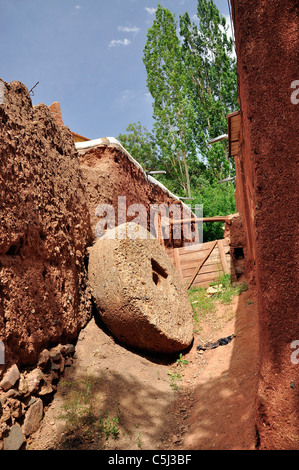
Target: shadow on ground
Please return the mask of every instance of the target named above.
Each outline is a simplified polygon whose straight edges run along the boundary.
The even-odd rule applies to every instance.
[[[203,327],[189,350],[184,352],[183,358],[188,361],[187,365],[177,364],[177,356],[169,357],[149,356],[131,350],[116,342],[106,329],[94,317],[80,333],[76,346],[76,352],[73,365],[66,371],[52,403],[46,412],[41,428],[32,439],[29,449],[40,449],[166,450],[256,449],[256,431],[255,427],[258,372],[258,343],[257,302],[250,290],[235,298],[229,316],[225,308],[218,308],[208,331]],[[199,354],[196,348],[204,334],[213,335],[213,341],[233,333],[237,334],[231,343]]]

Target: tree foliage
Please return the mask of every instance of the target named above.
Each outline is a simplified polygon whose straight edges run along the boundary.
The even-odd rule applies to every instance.
[[[221,179],[227,176],[233,171],[233,167],[228,158],[226,143],[217,143],[212,146],[208,144],[211,139],[220,135],[227,133],[227,115],[236,110],[238,106],[236,62],[232,54],[233,50],[233,40],[226,35],[228,29],[225,17],[221,15],[212,0],[199,0],[197,10],[198,23],[191,22],[188,12],[180,17],[180,33],[183,39],[182,46],[182,55],[186,70],[186,76],[189,81],[188,92],[188,97],[193,104],[197,117],[194,129],[194,138],[198,146],[199,151],[212,175],[216,179]]]
[[[154,126],[156,138],[163,158],[171,175],[176,179],[185,192],[187,196],[191,196],[189,169],[190,161],[196,154],[192,130],[195,123],[195,113],[191,102],[187,98],[187,86],[184,65],[181,55],[182,50],[180,41],[177,35],[177,26],[174,17],[170,11],[158,5],[154,22],[152,26],[148,31],[147,40],[144,50],[144,62],[147,73],[147,86],[154,100],[153,109]]]
[[[204,216],[224,215],[234,212],[234,183],[217,184],[221,179],[234,175],[234,164],[228,157],[227,140],[210,145],[210,139],[227,133],[227,115],[238,108],[236,64],[233,54],[233,43],[227,32],[226,18],[222,16],[212,0],[198,0],[197,11],[197,18],[192,20],[187,12],[177,20],[169,10],[159,5],[152,25],[148,30],[143,59],[147,74],[147,87],[153,99],[153,129],[151,133],[139,123],[130,125],[127,129],[128,134],[119,135],[119,139],[130,152],[148,171],[162,169],[168,174],[159,178],[170,190],[181,196],[193,197],[195,202],[204,205]],[[211,228],[205,233],[206,240],[219,234],[219,227]]]
[[[119,134],[118,139],[126,149],[134,158],[137,161],[141,164],[145,171],[149,171],[154,170],[163,169],[163,163],[160,159],[158,150],[155,139],[153,133],[149,132],[146,127],[142,126],[139,120],[138,123],[130,123],[126,129],[127,134]]]

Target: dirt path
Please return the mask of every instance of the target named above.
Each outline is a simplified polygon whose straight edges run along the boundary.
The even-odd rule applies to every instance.
[[[257,307],[253,292],[248,291],[235,298],[230,306],[219,305],[216,313],[205,318],[196,334],[193,346],[181,358],[189,364],[177,362],[178,356],[162,360],[158,357],[146,356],[134,352],[115,342],[108,332],[93,318],[79,336],[73,365],[67,369],[52,402],[46,411],[41,428],[31,439],[26,448],[34,450],[45,449],[169,450],[216,449],[255,449],[255,405],[258,363],[257,339]],[[202,342],[213,340],[236,333],[236,338],[227,345],[200,353],[196,348]],[[88,408],[88,412],[78,429],[79,401]],[[68,412],[68,419],[60,418]],[[101,419],[101,433],[98,425]]]

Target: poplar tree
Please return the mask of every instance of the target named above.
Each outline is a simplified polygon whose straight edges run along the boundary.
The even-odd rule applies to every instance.
[[[227,132],[227,115],[238,108],[236,61],[233,55],[233,40],[228,35],[228,26],[225,17],[219,11],[212,0],[199,0],[197,8],[197,21],[191,22],[188,12],[180,17],[180,34],[182,38],[182,57],[186,71],[188,98],[192,103],[196,116],[196,124],[193,128],[195,140],[200,153],[205,159],[211,172],[210,177],[217,179],[225,177],[233,170],[233,162],[228,162],[227,141],[211,146],[208,143],[211,139]]]
[[[196,118],[192,103],[188,100],[187,85],[184,63],[182,59],[182,50],[180,41],[177,34],[177,23],[172,13],[158,4],[155,19],[152,26],[148,31],[143,60],[147,71],[147,86],[153,98],[153,107],[154,129],[156,140],[159,146],[166,170],[177,182],[184,191],[187,197],[191,196],[189,165],[196,155],[196,147],[193,136],[193,128]]]
[[[156,11],[156,16],[152,26],[148,31],[143,60],[146,68],[148,88],[153,98],[153,111],[155,139],[161,154],[161,160],[168,174],[182,189],[187,198],[191,196],[191,188],[197,189],[204,175],[211,183],[234,173],[233,163],[228,160],[227,142],[209,145],[210,139],[227,132],[227,114],[237,109],[238,102],[237,95],[236,62],[232,54],[233,50],[233,40],[228,37],[226,19],[219,12],[212,0],[199,0],[197,8],[197,20],[191,21],[188,12],[181,16],[179,22],[179,27],[174,15],[168,10],[159,5]]]
[[[126,149],[133,157],[137,161],[140,163],[145,171],[159,170],[163,168],[163,163],[160,159],[158,150],[153,133],[139,122],[129,124],[126,129],[127,134],[119,134],[117,138]]]

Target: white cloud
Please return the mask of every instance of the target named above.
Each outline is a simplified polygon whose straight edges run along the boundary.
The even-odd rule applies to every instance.
[[[151,94],[150,92],[146,92],[144,95],[145,102],[148,103],[152,103],[153,99]]]
[[[152,95],[148,92],[144,92],[140,90],[132,89],[123,89],[117,97],[116,102],[118,107],[126,108],[128,106],[138,109],[142,108],[143,106],[152,105]]]
[[[73,10],[72,13],[74,15],[78,15],[80,14],[83,7],[81,5],[77,4],[78,5],[75,5]]]
[[[140,28],[135,26],[133,27],[122,26],[118,26],[118,31],[129,33],[133,33],[136,34],[140,32]]]
[[[123,91],[121,95],[121,102],[127,102],[135,98],[136,94],[134,90],[127,89]]]
[[[156,12],[156,8],[145,7],[145,11],[146,10],[148,14],[152,15]]]
[[[128,39],[126,38],[122,40],[114,40],[110,41],[109,45],[110,49],[112,47],[125,46],[125,47],[131,44],[131,41]]]

